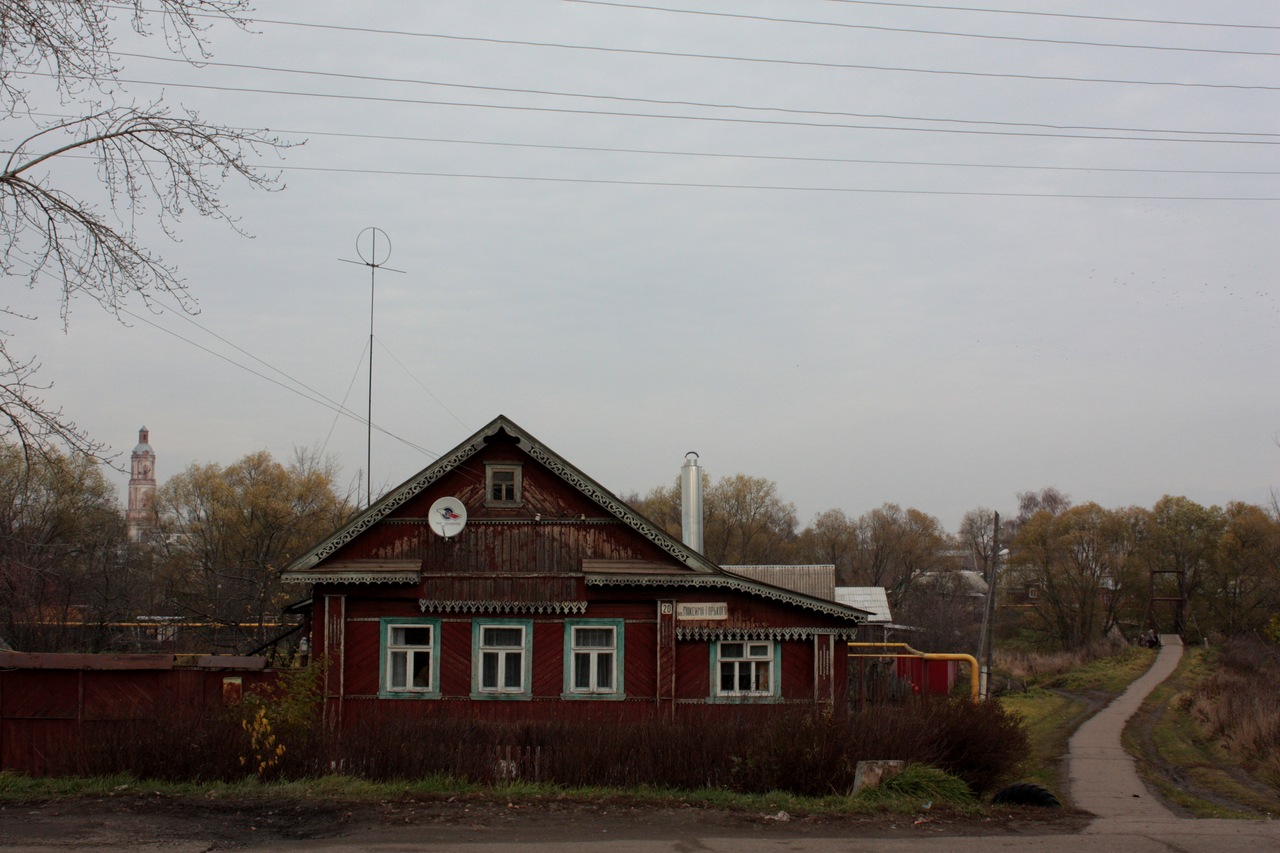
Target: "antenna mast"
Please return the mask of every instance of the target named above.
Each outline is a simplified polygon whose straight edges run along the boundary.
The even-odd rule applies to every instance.
[[[367,424],[366,495],[366,508],[372,504],[372,474],[371,469],[372,443],[373,362],[376,274],[379,268],[401,273],[405,271],[384,266],[390,255],[391,245],[385,232],[376,227],[369,227],[362,230],[357,237],[356,246],[360,262],[339,258],[344,262],[361,264],[370,268],[370,315]]]

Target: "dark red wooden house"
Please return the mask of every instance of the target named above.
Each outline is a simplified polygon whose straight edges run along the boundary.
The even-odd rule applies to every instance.
[[[682,707],[770,703],[843,704],[848,691],[845,647],[867,612],[727,573],[657,527],[510,420],[501,416],[397,488],[284,571],[285,580],[312,585],[309,631],[312,654],[323,662],[326,715],[333,724],[375,708],[480,716],[546,717],[604,713],[626,718],[680,714]]]

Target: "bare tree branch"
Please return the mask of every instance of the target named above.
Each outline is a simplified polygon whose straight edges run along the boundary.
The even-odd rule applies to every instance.
[[[251,159],[289,147],[264,131],[246,131],[206,122],[193,112],[159,103],[123,106],[99,101],[120,91],[113,28],[126,24],[140,35],[161,34],[170,50],[194,62],[207,57],[205,38],[212,23],[222,19],[244,28],[251,0],[41,0],[0,0],[0,116],[7,124],[4,136],[19,139],[0,172],[0,273],[21,278],[33,289],[47,279],[58,282],[61,318],[65,329],[73,297],[88,296],[117,318],[131,296],[151,307],[160,295],[176,300],[183,310],[195,311],[195,303],[175,267],[146,245],[136,226],[140,216],[152,216],[168,236],[176,238],[176,226],[188,212],[223,221],[242,234],[219,194],[229,178],[265,189],[279,188],[278,176],[251,165]],[[0,330],[0,437],[14,437],[28,451],[43,453],[58,445],[105,460],[105,449],[41,396],[52,386],[34,383],[38,361],[13,356],[8,345],[12,333]],[[52,166],[72,156],[93,158],[104,197],[96,201],[68,191],[56,178]],[[52,122],[38,121],[23,82],[32,74],[51,76],[62,104],[80,117]],[[1,307],[0,312],[20,319],[20,313]]]

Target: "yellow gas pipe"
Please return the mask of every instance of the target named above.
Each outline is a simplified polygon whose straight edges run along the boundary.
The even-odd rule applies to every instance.
[[[963,661],[968,662],[970,667],[971,699],[976,702],[980,699],[978,662],[974,656],[961,653],[926,653],[917,651],[905,643],[848,642],[847,647],[852,648],[856,647],[895,648],[906,649],[905,653],[894,653],[860,654],[849,652],[846,657],[855,658],[893,657],[898,658],[914,657],[923,660]]]

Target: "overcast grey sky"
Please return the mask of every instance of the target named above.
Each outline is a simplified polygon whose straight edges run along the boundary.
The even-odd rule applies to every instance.
[[[143,423],[150,428],[162,480],[193,462],[228,463],[264,447],[283,460],[299,445],[335,454],[352,484],[364,471],[370,272],[354,264],[358,232],[375,225],[391,237],[390,268],[377,276],[373,398],[375,491],[402,481],[502,412],[618,494],[674,482],[686,451],[696,450],[713,479],[739,472],[773,479],[804,522],[834,506],[856,516],[887,501],[920,508],[954,530],[967,508],[1015,509],[1015,493],[1054,485],[1079,502],[1149,506],[1166,492],[1208,503],[1263,502],[1280,482],[1280,229],[1280,8],[1273,2],[1025,2],[998,0],[981,11],[828,0],[612,3],[523,0],[262,2],[250,34],[218,24],[209,35],[214,61],[198,69],[169,61],[160,41],[121,40],[126,97],[189,105],[209,121],[271,129],[304,145],[286,152],[279,194],[229,185],[224,195],[253,240],[195,218],[153,245],[180,268],[200,306],[195,325],[169,310],[121,325],[91,304],[75,304],[64,335],[52,290],[25,296],[40,320],[11,324],[16,352],[38,354],[51,401],[127,456]],[[92,188],[93,170],[71,160],[51,167],[64,186]]]

